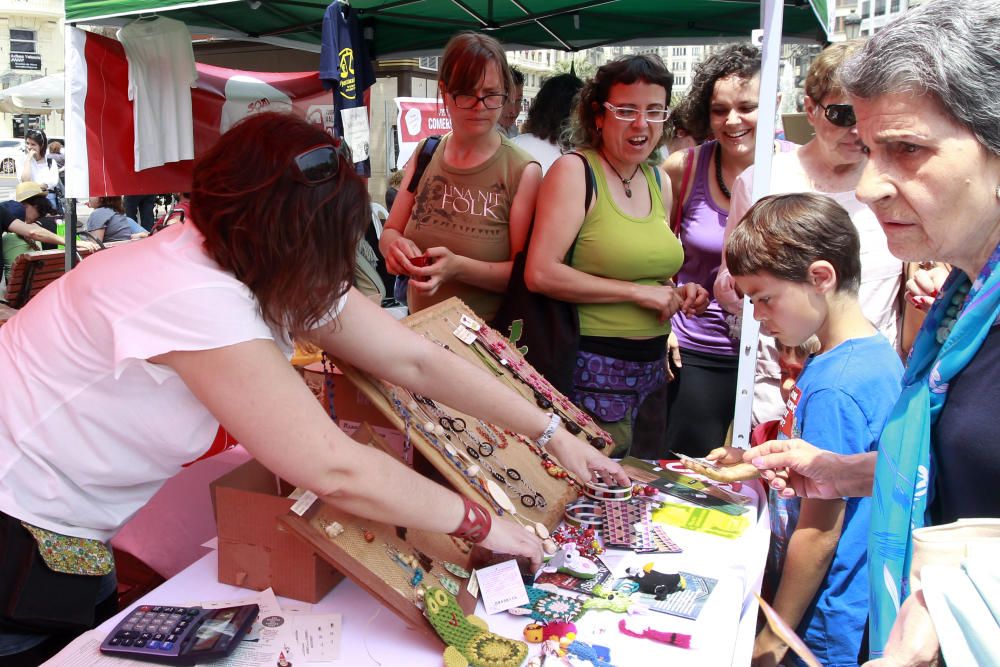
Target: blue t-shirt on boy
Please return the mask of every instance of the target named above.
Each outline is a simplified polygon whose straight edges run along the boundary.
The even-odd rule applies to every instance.
[[[819,447],[841,454],[854,454],[875,451],[880,434],[900,393],[903,367],[897,353],[883,335],[877,334],[868,337],[847,340],[831,350],[809,358],[788,400],[779,438],[801,438]],[[828,667],[855,667],[867,617],[868,602],[867,549],[871,498],[847,498],[840,540],[825,580],[802,618],[797,631],[822,664]],[[772,490],[770,500],[773,545],[768,566],[772,572],[780,575],[789,540],[797,524],[800,504],[798,499],[781,499]],[[786,664],[804,665],[790,652],[785,659]]]

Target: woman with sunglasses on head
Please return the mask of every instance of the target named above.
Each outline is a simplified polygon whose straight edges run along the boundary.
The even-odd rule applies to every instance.
[[[904,263],[890,253],[885,235],[872,211],[856,197],[855,190],[867,160],[857,131],[854,112],[840,83],[839,72],[842,64],[865,43],[859,40],[831,45],[812,62],[805,84],[805,107],[808,120],[815,130],[815,138],[793,151],[776,155],[772,164],[770,193],[817,192],[830,196],[847,210],[860,235],[862,268],[859,301],[866,316],[887,339],[900,350],[900,291],[903,283]],[[784,406],[780,391],[782,376],[782,354],[773,338],[763,335],[759,346],[752,420],[758,424],[782,418]],[[750,207],[754,173],[752,167],[739,177],[734,185],[732,203],[727,230],[736,224]],[[742,295],[736,292],[731,277],[723,264],[714,286],[716,298],[723,307],[734,314],[740,313],[743,305]]]
[[[56,187],[59,183],[59,167],[54,158],[47,156],[47,139],[44,131],[31,129],[25,133],[25,142],[26,156],[20,174],[20,182],[33,182],[41,184],[47,191],[47,196],[55,211],[61,213],[58,200],[55,194]]]
[[[571,472],[589,479],[593,473],[628,484],[622,469],[489,375],[407,329],[351,287],[357,244],[371,218],[364,180],[356,175],[345,144],[303,120],[287,114],[262,113],[239,122],[195,163],[188,223],[171,226],[141,243],[122,244],[89,258],[39,294],[0,330],[0,548],[0,581],[19,581],[10,570],[33,546],[25,525],[51,542],[67,535],[86,539],[86,553],[104,554],[103,544],[183,465],[219,453],[236,441],[281,478],[312,491],[339,508],[366,518],[468,538],[496,551],[542,559],[541,540],[507,517],[491,521],[484,508],[421,476],[388,455],[354,442],[339,429],[289,364],[293,340],[303,340],[391,382],[530,437],[545,445]],[[60,583],[61,596],[41,600],[39,590],[0,590],[36,602],[50,619],[69,621],[77,628],[92,624],[94,605],[114,592],[111,562],[100,561]],[[9,600],[0,600],[0,655],[16,654],[44,640],[47,628],[11,615]]]
[[[683,261],[683,252],[667,221],[671,197],[668,178],[645,161],[663,141],[673,77],[658,58],[646,55],[624,57],[602,66],[580,92],[573,119],[573,143],[580,152],[561,156],[546,173],[538,203],[535,229],[525,268],[525,282],[531,290],[578,305],[580,341],[574,376],[574,401],[589,413],[615,438],[616,454],[652,455],[661,450],[664,430],[666,341],[672,315],[681,310],[693,315],[704,310],[709,295],[697,284],[675,285],[671,279]],[[593,197],[587,201],[588,183],[593,183]]]
[[[719,268],[726,220],[730,210],[731,191],[738,175],[753,163],[755,153],[761,61],[760,49],[747,44],[734,44],[714,53],[695,69],[690,90],[678,109],[688,131],[699,140],[711,137],[699,146],[671,154],[664,164],[673,188],[674,202],[671,219],[685,248],[685,261],[678,274],[678,280],[696,283],[710,290]],[[705,313],[697,318],[682,312],[674,316],[671,356],[674,377],[669,387],[666,450],[700,457],[724,443],[733,415],[738,359],[738,341],[734,339],[733,326],[714,295]],[[778,150],[788,150],[793,146],[787,142],[775,142]]]
[[[498,120],[515,86],[502,46],[493,38],[477,33],[460,33],[450,40],[441,59],[438,87],[452,124],[452,131],[443,138],[416,184],[410,184],[424,143],[419,144],[406,168],[403,181],[379,242],[389,272],[410,277],[407,301],[411,313],[457,295],[484,320],[493,319],[508,283],[514,254],[524,247],[542,174],[538,162],[496,130]]]

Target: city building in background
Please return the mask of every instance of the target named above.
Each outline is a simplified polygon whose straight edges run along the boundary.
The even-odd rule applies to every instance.
[[[64,72],[64,10],[62,0],[0,0],[0,89],[5,89],[45,76]],[[62,111],[53,111],[43,115],[0,113],[0,138],[23,138],[25,126],[44,130],[49,135],[64,136]]]

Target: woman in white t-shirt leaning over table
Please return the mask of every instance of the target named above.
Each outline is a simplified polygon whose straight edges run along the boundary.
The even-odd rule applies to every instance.
[[[44,640],[54,627],[81,629],[93,624],[95,603],[113,592],[113,571],[104,543],[172,476],[188,463],[216,454],[237,441],[275,474],[358,516],[464,537],[496,551],[542,560],[541,540],[507,518],[492,520],[484,508],[417,474],[386,454],[352,441],[336,426],[289,364],[293,339],[305,340],[376,375],[485,420],[534,437],[577,476],[629,482],[620,466],[557,426],[558,422],[484,372],[410,331],[350,287],[356,245],[370,219],[365,183],[355,173],[345,143],[289,114],[264,113],[239,122],[194,166],[190,224],[173,226],[148,239],[99,252],[38,295],[0,330],[0,596],[0,656],[20,653]],[[42,574],[37,590],[21,580],[22,563],[38,560],[39,550],[28,532],[54,547],[41,556],[84,554],[85,558],[55,563],[65,574]],[[69,538],[85,538],[82,545],[68,545]]]

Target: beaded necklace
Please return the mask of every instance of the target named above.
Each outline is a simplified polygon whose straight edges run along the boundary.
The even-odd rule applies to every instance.
[[[731,199],[731,193],[726,185],[723,177],[722,160],[722,154],[721,143],[716,143],[716,153],[715,172],[718,185],[721,191],[727,199]]]
[[[936,332],[936,339],[939,344],[943,344],[954,327],[965,306],[970,289],[970,283],[966,282],[958,287],[954,295],[952,296],[951,303],[947,308],[939,326]]]

